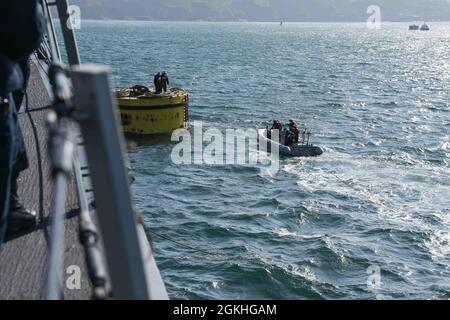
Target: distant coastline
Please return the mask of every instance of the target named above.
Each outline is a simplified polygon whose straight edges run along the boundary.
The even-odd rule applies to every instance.
[[[371,16],[367,11],[375,5],[380,11],[382,21],[400,22],[423,21],[445,21],[450,19],[450,3],[446,0],[380,0],[375,3],[370,0],[342,0],[338,1],[320,0],[230,0],[225,1],[221,0],[70,0],[70,4],[80,6],[82,19],[138,21],[174,21],[189,22],[193,21],[210,22],[315,22],[364,22]]]
[[[109,22],[156,22],[179,23],[268,23],[279,24],[281,20],[279,21],[264,21],[242,20],[175,20],[146,20],[136,19],[128,18],[130,19],[104,18],[86,18],[81,21],[90,22],[102,21]],[[365,24],[367,21],[359,21],[355,20],[347,21],[296,21],[282,20],[284,24]],[[390,21],[388,20],[382,21],[382,24],[390,23],[395,24],[420,23],[424,21],[437,24],[450,23],[450,19],[448,20],[425,20],[418,19],[414,20]],[[55,18],[54,21],[59,21],[59,19]]]

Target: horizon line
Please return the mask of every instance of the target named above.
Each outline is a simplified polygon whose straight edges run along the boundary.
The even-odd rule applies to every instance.
[[[114,22],[114,21],[121,22],[167,22],[178,23],[193,22],[224,23],[281,23],[279,22],[288,23],[353,23],[357,24],[362,23],[366,23],[366,21],[346,20],[330,20],[322,21],[318,20],[310,21],[304,21],[282,20],[268,20],[264,21],[252,20],[203,20],[199,19],[195,20],[161,20],[157,19],[151,20],[130,19],[110,18],[89,18],[83,19],[82,17],[81,21],[107,21]],[[449,23],[450,20],[424,20],[385,20],[380,23],[399,23],[426,22],[445,23]],[[53,20],[59,20],[59,17],[54,17]]]

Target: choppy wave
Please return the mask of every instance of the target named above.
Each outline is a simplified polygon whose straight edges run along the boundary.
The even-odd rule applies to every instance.
[[[159,265],[171,297],[183,299],[349,299],[416,299],[450,299],[450,146],[449,137],[450,113],[449,70],[450,24],[436,24],[430,33],[410,33],[404,24],[386,24],[381,31],[370,31],[356,25],[287,24],[281,29],[275,24],[127,23],[126,27],[107,22],[87,22],[79,34],[82,59],[87,62],[111,63],[115,83],[121,86],[139,83],[150,83],[152,74],[163,69],[168,71],[173,85],[185,87],[191,95],[191,119],[203,121],[204,127],[231,128],[247,127],[261,128],[276,117],[285,120],[293,118],[313,129],[313,142],[324,146],[325,155],[314,159],[282,159],[279,173],[273,174],[257,166],[176,166],[169,161],[171,145],[166,143],[143,143],[129,154],[137,181],[133,189],[137,205],[143,210],[148,234],[153,230],[193,247],[222,255],[206,255],[178,246],[165,239],[153,237]],[[380,269],[381,285],[375,289],[368,287],[368,268],[376,266]]]

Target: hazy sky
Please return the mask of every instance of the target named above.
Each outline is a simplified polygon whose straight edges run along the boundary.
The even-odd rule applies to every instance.
[[[378,5],[385,20],[393,21],[432,20],[439,20],[446,21],[450,20],[450,0],[70,0],[71,3],[80,5],[84,18],[107,19],[155,20],[231,20],[274,21],[282,20],[291,21],[364,21],[367,17],[367,8],[371,5]]]

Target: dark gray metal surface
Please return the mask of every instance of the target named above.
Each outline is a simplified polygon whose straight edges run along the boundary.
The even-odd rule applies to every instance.
[[[14,239],[10,239],[4,246],[0,256],[0,299],[41,299],[45,282],[45,271],[47,260],[47,241],[45,227],[33,232],[21,235]],[[81,289],[71,289],[65,288],[64,295],[66,299],[89,299],[91,295],[91,287],[87,279],[87,273],[85,265],[83,250],[78,241],[78,201],[75,187],[73,180],[68,187],[68,196],[66,204],[67,211],[70,218],[65,223],[66,232],[65,237],[66,242],[64,268],[64,282],[71,275],[66,273],[68,266],[78,266],[81,271]],[[40,203],[39,172],[39,165],[32,127],[27,115],[23,113],[19,117],[30,162],[30,168],[21,174],[19,184],[19,192],[24,205],[39,212]],[[42,204],[44,215],[48,216],[51,210],[52,196],[52,184],[49,173],[49,163],[47,157],[47,134],[45,126],[45,111],[38,111],[30,113],[37,128],[42,158],[43,180],[43,200]],[[36,109],[47,106],[50,102],[49,94],[36,66],[32,63],[32,69],[28,92],[30,109]]]
[[[74,27],[71,21],[71,18],[69,14],[68,9],[69,5],[67,0],[56,0],[59,19],[66,49],[69,65],[75,65],[80,64],[80,59],[76,40],[74,31]]]
[[[123,143],[109,82],[109,68],[97,65],[83,65],[74,67],[70,73],[74,88],[74,101],[77,108],[76,115],[82,131],[89,163],[92,170],[92,180],[100,228],[106,245],[105,250],[115,297],[119,299],[137,299],[144,300],[150,298],[147,282],[146,272],[137,230],[137,225],[130,195],[127,176],[125,172],[125,164],[123,158]]]

